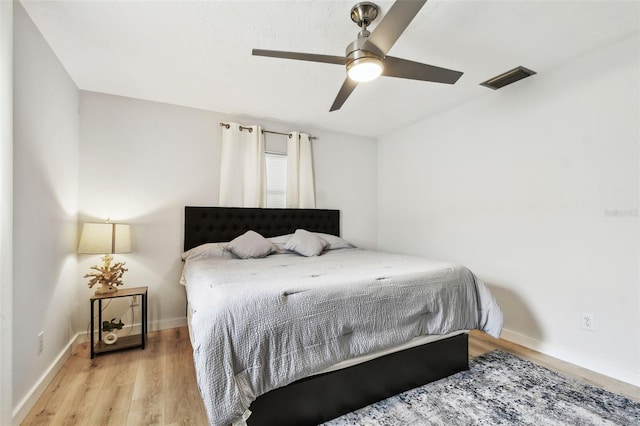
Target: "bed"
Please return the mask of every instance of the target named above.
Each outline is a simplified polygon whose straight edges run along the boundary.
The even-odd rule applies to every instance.
[[[319,424],[377,401],[468,368],[468,337],[465,331],[471,328],[482,328],[494,335],[499,334],[502,324],[502,314],[488,291],[471,272],[460,266],[339,246],[337,250],[326,250],[321,256],[306,257],[288,253],[268,256],[263,259],[236,259],[226,253],[219,258],[185,262],[185,277],[189,307],[189,326],[199,387],[212,424],[243,424],[256,425]],[[254,231],[267,238],[293,234],[301,228],[328,237],[340,235],[340,213],[336,210],[310,209],[276,209],[201,207],[185,207],[184,252],[230,241],[248,231]],[[332,312],[333,304],[348,306],[367,318],[376,311],[374,298],[393,299],[414,285],[395,282],[394,270],[408,270],[410,276],[425,267],[434,273],[441,288],[451,288],[447,281],[453,276],[461,276],[471,304],[460,317],[448,318],[438,326],[432,314],[426,321],[423,312],[418,312],[420,333],[406,327],[403,309],[397,309],[352,330],[342,318],[345,314]],[[303,349],[282,349],[290,337],[280,330],[290,317],[289,309],[298,309],[298,315],[320,318],[322,327],[304,329],[302,320],[291,323],[303,339],[316,339],[315,333],[323,334],[340,337],[335,342],[318,345],[303,344]],[[260,312],[260,319],[241,329],[235,323],[249,312]],[[388,327],[376,325],[381,321],[394,321],[395,326],[381,337],[363,330]],[[362,292],[362,287],[358,287],[363,271],[368,271],[367,286],[376,289],[374,295]],[[357,284],[340,287],[345,273]],[[236,280],[253,274],[258,285]],[[286,277],[296,280],[287,283],[283,291],[279,284]],[[232,295],[220,292],[222,287],[232,288]],[[445,303],[454,296],[445,296],[436,303]],[[298,302],[311,295],[312,302]],[[238,357],[248,352],[249,361]],[[273,325],[261,316],[274,318]],[[441,312],[442,305],[429,310]],[[291,308],[294,300],[302,305]],[[315,283],[320,279],[326,280],[319,286]],[[231,408],[225,411],[227,400]],[[237,407],[250,409],[243,412]]]

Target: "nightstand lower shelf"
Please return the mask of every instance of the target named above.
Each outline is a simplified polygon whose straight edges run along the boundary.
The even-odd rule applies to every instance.
[[[107,344],[102,341],[98,341],[95,345],[94,351],[96,355],[97,354],[114,351],[127,348],[141,347],[142,338],[141,334],[137,334],[117,338],[119,339],[113,344]]]
[[[147,320],[147,287],[138,287],[119,290],[113,293],[101,294],[94,295],[90,299],[91,321],[90,346],[91,356],[92,360],[98,354],[116,351],[123,349],[139,347],[144,350],[146,342],[148,329]],[[103,336],[102,325],[102,301],[106,299],[110,299],[134,296],[140,296],[141,300],[140,306],[141,314],[141,333],[120,337],[114,344],[107,344],[102,340]],[[97,300],[98,304],[98,326],[96,331],[94,322],[95,320],[95,313],[94,305]],[[97,332],[98,338],[94,339]]]

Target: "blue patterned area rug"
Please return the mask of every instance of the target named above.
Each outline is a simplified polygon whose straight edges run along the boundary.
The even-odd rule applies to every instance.
[[[470,369],[433,383],[400,394],[328,422],[326,426],[351,425],[537,425],[640,425],[640,403],[602,389],[570,379],[538,365],[501,351],[493,351],[470,361]]]

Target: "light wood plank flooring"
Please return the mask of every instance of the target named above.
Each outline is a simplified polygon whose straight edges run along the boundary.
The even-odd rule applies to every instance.
[[[207,425],[206,416],[195,379],[191,348],[186,327],[150,333],[146,350],[135,349],[96,356],[95,360],[90,359],[88,342],[75,347],[72,355],[25,419],[22,425]],[[469,353],[472,358],[496,349],[509,352],[554,370],[640,401],[640,389],[633,386],[547,356],[501,339],[495,339],[481,332],[472,331],[470,335]]]

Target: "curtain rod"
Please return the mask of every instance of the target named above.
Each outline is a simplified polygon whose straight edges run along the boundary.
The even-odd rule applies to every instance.
[[[288,133],[279,132],[262,129],[262,132],[265,133],[277,134],[279,135],[290,136],[290,134]],[[242,132],[242,130],[247,130],[250,132],[254,131],[251,127],[247,127],[240,125],[239,128]],[[229,129],[230,125],[227,123],[219,122],[220,126]],[[311,140],[317,140],[320,138],[313,136],[309,136],[310,141]]]

